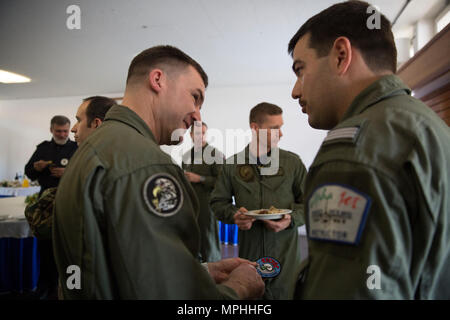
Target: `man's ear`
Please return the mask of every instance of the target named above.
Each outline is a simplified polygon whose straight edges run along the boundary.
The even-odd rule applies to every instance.
[[[103,122],[102,120],[98,118],[94,118],[94,119],[91,123],[91,127],[95,129],[97,129]]]
[[[332,66],[336,71],[338,75],[342,75],[346,73],[352,61],[352,46],[350,40],[346,37],[340,37],[335,40],[333,45],[331,49],[330,55],[332,59]]]
[[[157,69],[157,68],[151,70],[148,75],[148,82],[151,89],[157,92],[159,92],[162,88],[163,84],[162,86],[163,79],[165,75],[163,71],[161,69]]]
[[[255,131],[258,131],[259,127],[259,125],[255,122],[251,122],[250,124],[250,128]]]

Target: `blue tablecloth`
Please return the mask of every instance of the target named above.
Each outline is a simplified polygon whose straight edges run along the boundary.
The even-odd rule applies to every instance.
[[[24,212],[25,206],[25,196],[20,197],[16,197],[0,199],[0,293],[9,292],[17,292],[21,293],[27,291],[36,289],[39,273],[39,257],[37,239],[32,236],[28,223],[25,219]]]
[[[26,238],[0,238],[0,292],[22,292],[35,289],[37,285],[39,270],[39,257],[37,245],[37,239],[33,237]]]

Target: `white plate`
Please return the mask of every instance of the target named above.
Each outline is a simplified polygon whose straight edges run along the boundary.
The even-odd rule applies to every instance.
[[[258,212],[265,209],[260,209],[258,210],[253,210],[243,213],[246,215],[251,216],[256,219],[261,220],[274,220],[282,218],[282,216],[286,214],[290,214],[292,211],[293,210],[285,209],[278,209],[283,211],[282,212],[273,214],[259,214]]]

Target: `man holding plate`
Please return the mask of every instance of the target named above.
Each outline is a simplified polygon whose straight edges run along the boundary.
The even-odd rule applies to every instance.
[[[300,259],[300,251],[298,245],[297,227],[304,225],[303,199],[304,182],[306,175],[306,169],[298,155],[278,148],[278,142],[282,135],[281,128],[283,124],[282,109],[274,104],[264,102],[255,106],[250,113],[250,125],[253,134],[251,143],[242,151],[227,159],[222,171],[219,175],[210,202],[212,208],[218,219],[226,223],[236,223],[239,228],[239,256],[253,261],[257,261],[259,265],[259,272],[265,280],[265,289],[264,299],[292,299],[294,292],[294,284],[299,273]],[[235,204],[231,201],[234,195]],[[264,208],[268,212],[260,212]]]

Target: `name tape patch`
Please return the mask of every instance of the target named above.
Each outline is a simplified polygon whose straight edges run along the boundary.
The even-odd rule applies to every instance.
[[[371,198],[363,193],[351,187],[337,184],[326,184],[317,188],[308,199],[308,214],[309,222],[308,235],[310,239],[341,242],[351,244],[358,244],[365,224],[367,214],[371,204]]]
[[[149,177],[144,184],[143,189],[143,197],[150,211],[159,216],[164,217],[169,217],[177,213],[183,205],[183,195],[182,190],[177,180],[169,174],[165,173],[158,173]]]
[[[260,275],[261,277],[266,278],[273,278],[279,275],[281,271],[281,264],[275,259],[271,257],[265,257],[261,258],[256,261],[258,264],[257,271]]]

